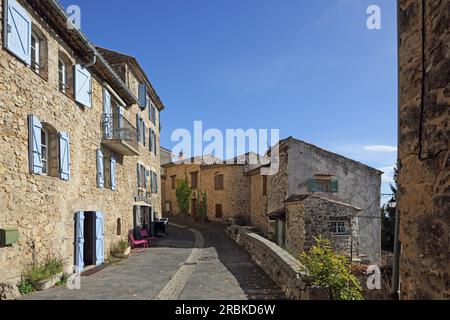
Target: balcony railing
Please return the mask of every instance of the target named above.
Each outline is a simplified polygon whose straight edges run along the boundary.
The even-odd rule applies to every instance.
[[[110,114],[103,114],[102,119],[103,139],[102,143],[114,151],[120,154],[132,156],[139,155],[139,144],[137,140],[136,128],[124,117],[120,115]]]

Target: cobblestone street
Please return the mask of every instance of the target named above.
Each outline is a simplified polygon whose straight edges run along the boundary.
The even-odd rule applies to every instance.
[[[81,284],[82,290],[70,290],[66,288],[55,288],[26,297],[23,299],[36,300],[149,300],[158,299],[165,300],[174,299],[191,300],[222,299],[227,300],[284,299],[284,295],[274,282],[251,260],[249,255],[225,234],[225,225],[197,223],[180,219],[172,218],[168,236],[156,239],[150,248],[142,252],[132,254],[130,258],[87,277],[82,277]]]

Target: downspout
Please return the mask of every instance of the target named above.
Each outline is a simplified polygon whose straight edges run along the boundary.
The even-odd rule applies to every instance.
[[[400,235],[399,236],[400,228],[400,212],[398,203],[399,193],[397,196],[397,200],[395,216],[395,225],[394,248],[393,266],[392,283],[392,295],[393,299],[398,300],[400,299],[400,277],[399,273],[400,265],[400,256],[401,252]],[[400,25],[399,21],[400,17],[400,1],[402,0],[397,0],[397,65],[397,69],[400,70]],[[398,131],[397,136],[398,142],[400,145],[400,72],[398,72],[398,85],[397,89],[398,93]],[[401,163],[400,161],[400,148],[398,148],[397,153],[397,169],[400,170]],[[397,185],[397,191],[399,189]]]
[[[94,51],[93,53],[93,57],[91,61],[91,62],[88,63],[83,65],[85,67],[83,68],[88,68],[94,66],[96,64],[97,60],[97,51]]]

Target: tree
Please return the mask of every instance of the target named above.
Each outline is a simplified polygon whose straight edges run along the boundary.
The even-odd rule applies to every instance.
[[[207,196],[206,192],[202,192],[202,197],[198,204],[198,210],[197,210],[199,218],[204,221],[205,220],[207,219]]]
[[[309,276],[311,276],[314,285],[328,289],[331,300],[364,300],[361,285],[356,277],[351,273],[351,264],[348,258],[341,254],[334,252],[331,248],[331,242],[327,239],[320,237],[315,239],[316,243],[309,251],[301,254],[299,259]]]
[[[395,229],[396,213],[397,193],[397,189],[398,171],[396,167],[394,170],[394,184],[390,185],[393,195],[391,199],[388,204],[383,206],[382,211],[382,215],[381,219],[382,223],[381,229],[381,233],[382,249],[388,251],[393,252],[395,237]]]
[[[180,211],[180,213],[189,213],[190,201],[192,194],[192,190],[189,185],[188,179],[184,178],[183,180],[179,180],[177,183],[176,194],[176,199],[178,207]]]

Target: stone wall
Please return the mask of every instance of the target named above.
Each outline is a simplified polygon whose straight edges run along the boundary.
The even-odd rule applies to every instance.
[[[450,1],[430,0],[425,1],[426,7],[422,7],[423,2],[415,0],[399,0],[399,78],[400,82],[399,95],[400,99],[399,114],[400,121],[399,154],[399,181],[398,207],[401,224],[400,230],[401,252],[400,270],[401,274],[401,298],[406,299],[450,299],[450,179],[450,133],[449,129],[450,115]],[[424,40],[421,33],[425,34]]]
[[[239,244],[249,252],[252,258],[281,288],[288,298],[298,300],[329,300],[328,293],[323,289],[311,286],[307,276],[304,272],[300,262],[288,253],[270,241],[258,235],[248,228],[236,226],[230,226],[228,231],[231,237]]]
[[[62,50],[73,62],[78,60],[76,55],[34,11],[30,10],[34,25],[40,29],[47,41],[48,55],[47,77],[41,77],[4,49],[0,41],[0,139],[1,143],[0,158],[0,228],[8,227],[17,228],[19,232],[19,241],[11,247],[0,248],[0,282],[19,277],[24,270],[34,262],[41,262],[50,257],[64,258],[67,271],[71,271],[74,263],[74,216],[76,211],[100,211],[104,212],[105,258],[108,258],[110,248],[119,238],[127,236],[127,231],[133,227],[133,207],[137,184],[136,165],[138,161],[159,173],[159,157],[151,156],[146,148],[141,146],[142,155],[138,157],[118,157],[117,170],[117,188],[114,192],[106,188],[102,189],[97,188],[96,179],[96,149],[101,147],[102,135],[101,121],[103,109],[102,87],[103,79],[93,74],[93,104],[91,109],[82,107],[69,96],[58,91],[58,52]],[[71,180],[66,182],[54,177],[30,174],[28,154],[28,133],[27,116],[31,112],[42,121],[54,127],[58,131],[64,131],[70,133]],[[126,109],[125,116],[131,123],[135,123],[135,114],[140,112],[149,125],[146,111],[141,111],[136,104]],[[151,200],[157,211],[161,212],[159,196],[154,196]],[[121,219],[121,233],[117,236],[117,219]],[[107,148],[102,147],[107,157],[111,153]],[[1,9],[4,1],[0,1]],[[0,27],[4,21],[0,20]]]
[[[263,177],[259,174],[254,174],[250,176],[250,189],[251,187],[250,196],[250,221],[251,225],[257,228],[266,234],[269,231],[267,213],[268,204],[267,195],[263,195]]]

